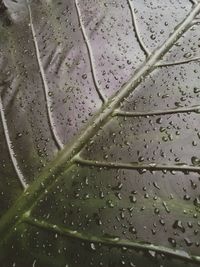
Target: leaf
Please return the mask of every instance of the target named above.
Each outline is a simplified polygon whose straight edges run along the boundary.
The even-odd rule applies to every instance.
[[[1,147],[1,209],[0,232],[1,239],[0,260],[3,266],[147,266],[182,266],[186,262],[191,267],[200,265],[199,244],[199,175],[200,171],[198,142],[200,137],[198,126],[199,112],[199,22],[200,3],[196,1],[122,1],[56,1],[32,1],[28,0],[12,1],[0,1],[0,105],[1,129],[0,133]]]

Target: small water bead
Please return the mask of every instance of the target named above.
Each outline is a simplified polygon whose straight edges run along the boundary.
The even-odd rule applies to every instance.
[[[189,53],[187,53],[183,55],[185,58],[189,58],[193,55],[192,54],[188,52]]]
[[[153,34],[150,36],[151,40],[155,40],[156,39],[156,35],[154,34]]]
[[[198,93],[200,93],[200,88],[196,87],[195,86],[193,90],[195,94]]]
[[[194,181],[190,180],[191,186],[191,188],[195,190],[197,187],[197,185]]]
[[[187,194],[183,196],[185,197],[183,199],[188,201],[189,200],[192,198]]]
[[[189,228],[193,228],[193,223],[189,221],[188,220],[187,224]]]
[[[130,227],[129,230],[130,233],[135,234],[138,232],[136,230],[135,227]]]
[[[193,242],[188,238],[186,238],[188,237],[184,238],[184,240],[187,246],[192,246]]]
[[[93,251],[97,250],[96,249],[95,244],[94,243],[90,243],[90,246]]]
[[[197,146],[197,142],[196,141],[192,141],[192,145],[195,146]]]
[[[185,229],[182,223],[182,221],[178,220],[176,220],[173,225],[174,230],[175,229],[178,229],[182,232],[184,233],[185,231]]]
[[[53,92],[48,92],[48,94],[50,97],[53,96]]]
[[[153,182],[154,187],[160,190],[160,187],[157,182]]]
[[[154,211],[155,214],[159,214],[160,212],[161,211],[157,208],[155,208]]]
[[[200,198],[198,197],[194,199],[194,202],[193,202],[196,207],[200,208]]]
[[[196,166],[200,165],[200,159],[195,156],[194,155],[191,159],[192,164]]]
[[[84,80],[87,79],[87,74],[83,74],[82,77]]]
[[[159,220],[160,224],[164,226],[165,225],[165,221],[162,219]]]
[[[131,204],[132,203],[136,203],[137,202],[137,198],[135,196],[131,196],[129,197],[130,199]]]

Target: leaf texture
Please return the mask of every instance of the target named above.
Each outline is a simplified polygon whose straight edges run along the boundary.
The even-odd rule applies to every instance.
[[[144,1],[133,0],[101,1],[78,0],[60,1],[0,0],[0,114],[1,122],[0,139],[2,152],[0,156],[1,200],[1,210],[0,231],[1,240],[0,261],[2,266],[104,266],[108,267],[131,266],[194,266],[200,266],[199,239],[199,214],[200,210],[199,179],[200,168],[199,145],[200,134],[199,125],[199,98],[200,94],[199,83],[200,39],[199,22],[200,2],[187,0],[181,1],[168,0]]]

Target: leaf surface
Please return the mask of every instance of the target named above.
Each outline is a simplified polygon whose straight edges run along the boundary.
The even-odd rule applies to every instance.
[[[4,266],[144,266],[181,266],[186,262],[190,267],[200,265],[199,244],[199,183],[200,163],[198,143],[200,138],[199,123],[199,38],[199,21],[200,3],[193,1],[111,1],[50,1],[8,0],[0,2],[0,106],[1,124],[0,139],[2,152],[0,156],[1,162],[1,216],[0,225],[1,245],[0,260]]]

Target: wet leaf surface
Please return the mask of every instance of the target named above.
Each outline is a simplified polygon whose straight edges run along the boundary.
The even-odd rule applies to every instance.
[[[187,266],[194,267],[200,265],[200,197],[199,193],[200,179],[200,159],[199,150],[200,128],[199,118],[200,114],[199,33],[199,21],[200,5],[199,1],[151,0],[104,1],[76,0],[62,1],[0,0],[0,179],[0,238],[0,266],[39,267],[47,266],[62,267],[84,267],[93,266],[118,267],[123,266],[130,267],[171,267]]]

